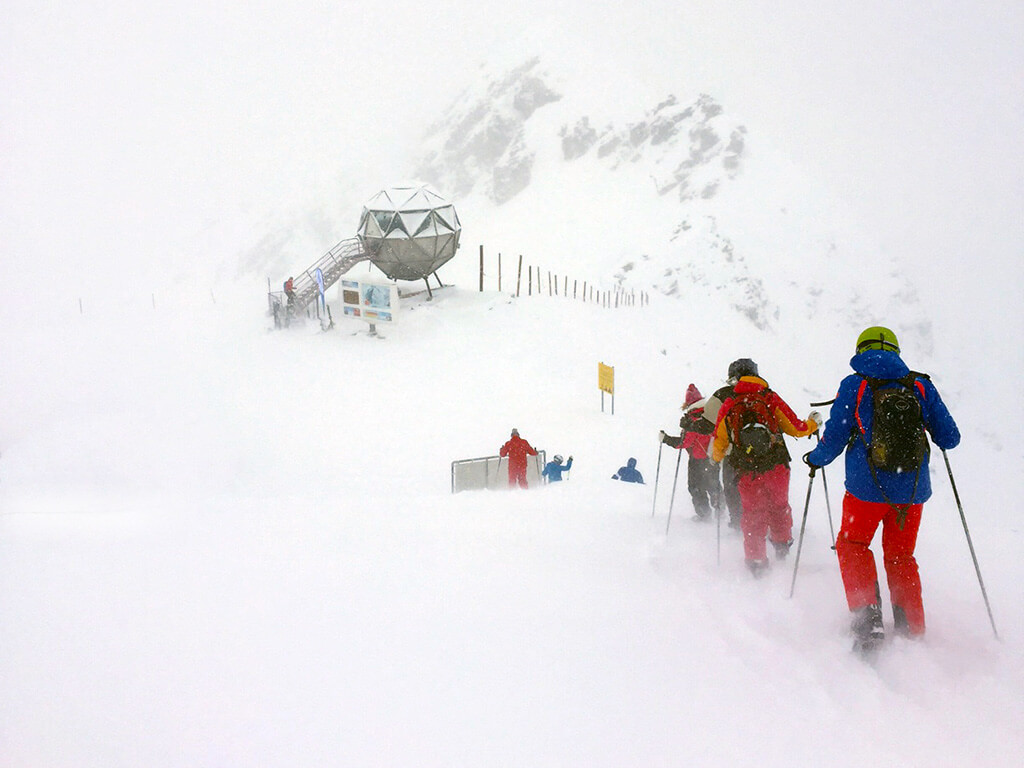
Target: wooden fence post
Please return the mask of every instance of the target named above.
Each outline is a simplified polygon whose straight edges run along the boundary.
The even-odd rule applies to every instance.
[[[479,248],[479,292],[483,292],[484,278],[484,246],[481,244]]]
[[[522,262],[522,255],[520,254],[519,256],[517,273],[516,290],[516,297],[518,298],[520,295],[521,280]]]

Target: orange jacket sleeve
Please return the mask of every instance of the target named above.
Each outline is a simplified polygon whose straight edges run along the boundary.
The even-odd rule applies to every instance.
[[[719,413],[718,419],[715,430],[714,439],[711,456],[714,461],[719,463],[723,460],[729,445],[729,438],[727,425],[724,416],[727,412],[728,408],[723,408]]]
[[[782,431],[789,435],[796,437],[803,437],[812,434],[817,430],[819,425],[812,420],[805,421],[797,417],[791,408],[778,395],[773,393],[774,414]]]

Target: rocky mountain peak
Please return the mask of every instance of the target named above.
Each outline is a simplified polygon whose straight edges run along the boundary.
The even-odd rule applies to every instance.
[[[427,131],[427,145],[431,146],[415,171],[415,175],[458,199],[481,187],[492,201],[500,204],[508,201],[528,186],[535,154],[525,145],[524,126],[537,110],[560,99],[561,95],[548,84],[538,59],[533,58],[488,84],[482,96],[474,99],[466,92],[448,109],[442,119]]]
[[[581,158],[592,150],[613,168],[623,164],[645,161],[650,165],[658,193],[664,195],[674,191],[681,200],[712,198],[724,179],[733,177],[739,172],[745,144],[746,128],[741,125],[730,125],[724,115],[724,108],[710,95],[702,94],[695,102],[682,106],[673,94],[646,114],[643,119],[620,128],[610,124],[600,132],[591,127],[588,117],[583,117],[572,126],[563,126],[561,133],[563,156],[568,160]]]
[[[466,92],[427,133],[427,151],[416,170],[415,175],[458,198],[475,191],[484,193],[494,204],[503,204],[522,192],[531,182],[536,152],[526,141],[526,124],[545,106],[563,99],[536,57],[489,82],[476,98]],[[683,104],[672,94],[636,120],[622,125],[609,124],[597,130],[586,115],[562,126],[552,141],[560,141],[562,158],[569,163],[592,153],[612,170],[626,163],[647,163],[659,195],[676,194],[681,201],[713,197],[722,183],[740,172],[745,143],[746,129],[729,121],[721,104],[704,93],[692,103]]]

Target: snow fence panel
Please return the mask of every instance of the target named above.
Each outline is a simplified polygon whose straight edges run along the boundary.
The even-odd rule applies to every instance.
[[[453,461],[451,465],[451,485],[453,494],[464,490],[501,489],[508,489],[508,466],[507,459],[496,455]],[[538,450],[537,456],[528,456],[527,469],[527,481],[531,488],[543,483],[542,471],[546,461],[546,451]]]

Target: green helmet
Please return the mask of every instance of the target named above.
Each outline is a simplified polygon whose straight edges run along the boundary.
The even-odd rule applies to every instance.
[[[887,328],[879,326],[873,326],[863,331],[857,339],[856,352],[858,354],[867,350],[874,349],[892,351],[898,353],[900,350],[898,341],[894,332]]]

